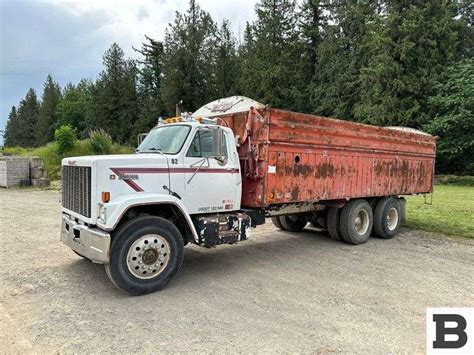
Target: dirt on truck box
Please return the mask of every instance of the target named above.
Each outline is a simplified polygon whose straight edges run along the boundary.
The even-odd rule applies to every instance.
[[[242,169],[243,183],[242,207],[266,207],[273,204],[358,198],[423,193],[431,192],[433,180],[436,148],[436,138],[419,131],[380,127],[265,107],[255,102],[255,106],[244,112],[222,113],[217,109],[209,114],[222,125],[232,129],[238,140],[238,151]]]

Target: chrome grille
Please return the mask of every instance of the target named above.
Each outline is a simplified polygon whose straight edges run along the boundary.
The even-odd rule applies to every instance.
[[[90,218],[91,216],[91,167],[71,166],[62,166],[62,206],[85,217]]]

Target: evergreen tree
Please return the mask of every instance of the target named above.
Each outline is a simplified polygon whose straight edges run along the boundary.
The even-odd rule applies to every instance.
[[[59,117],[55,129],[65,125],[69,125],[74,128],[78,135],[78,137],[82,139],[88,137],[88,131],[94,126],[94,122],[90,122],[90,104],[93,87],[93,83],[83,78],[76,86],[70,83],[65,86],[58,108]]]
[[[27,93],[24,99],[21,100],[17,111],[17,123],[14,127],[14,144],[23,147],[31,147],[35,146],[36,138],[35,130],[37,125],[39,112],[39,104],[34,89],[30,88]]]
[[[176,104],[182,100],[183,108],[188,111],[192,111],[198,108],[203,104],[216,98],[215,78],[212,74],[216,41],[215,33],[216,27],[210,15],[199,7],[194,0],[190,0],[189,8],[185,14],[177,12],[174,22],[167,29],[165,37],[165,44],[163,90],[163,98],[167,112],[174,113]]]
[[[221,25],[216,34],[217,37],[215,51],[214,67],[213,74],[215,78],[216,92],[217,97],[225,97],[235,95],[238,93],[237,83],[239,78],[239,69],[237,57],[236,40],[231,31],[229,21],[224,20]]]
[[[374,124],[407,126],[417,128],[429,121],[429,112],[428,97],[433,94],[436,81],[443,72],[448,64],[458,59],[460,52],[460,31],[457,18],[457,9],[455,3],[435,1],[401,1],[389,0],[387,4],[388,15],[385,26],[382,30],[373,33],[366,49],[371,58],[361,70],[361,95],[355,109],[355,115],[358,120]]]
[[[35,132],[36,136],[36,145],[43,145],[53,140],[55,127],[58,120],[58,105],[61,98],[61,90],[58,83],[54,82],[50,74],[48,76],[44,85],[44,89],[42,97],[42,101],[39,110],[39,114]]]
[[[304,74],[305,84],[301,96],[301,104],[298,111],[313,111],[310,101],[312,90],[316,84],[316,69],[325,58],[320,58],[318,51],[324,38],[324,32],[328,24],[328,16],[330,13],[331,4],[322,0],[305,0],[302,4],[299,13],[299,29],[302,42],[302,65],[301,69]]]
[[[105,53],[103,57],[104,70],[100,75],[92,91],[90,111],[91,115],[89,123],[89,128],[94,129],[101,128],[108,132],[115,141],[122,143],[130,141],[130,133],[133,128],[138,117],[138,100],[136,88],[136,80],[137,72],[135,64],[132,60],[125,60],[123,51],[115,42]]]
[[[249,65],[242,65],[243,77],[250,82],[244,85],[244,94],[277,107],[297,110],[301,104],[300,95],[307,81],[302,70],[301,54],[302,46],[297,29],[297,16],[294,3],[288,0],[262,0],[256,5],[257,18],[250,28],[246,29],[246,41],[252,41],[248,43],[244,42],[244,47],[248,47],[242,53],[246,55],[242,63],[253,63]],[[245,90],[249,88],[256,90],[252,92]]]
[[[247,22],[244,33],[242,45],[239,47],[238,52],[239,78],[237,82],[239,90],[242,94],[257,100],[260,99],[257,95],[259,91],[260,84],[254,76],[258,71],[258,64],[255,60],[256,42],[253,25]]]
[[[138,74],[138,95],[140,103],[139,113],[139,117],[135,125],[131,141],[132,145],[136,143],[136,138],[138,134],[147,132],[157,124],[159,117],[165,114],[164,106],[161,93],[163,74],[163,63],[164,47],[162,42],[154,40],[146,35],[146,41],[142,45],[141,49],[134,49],[144,57],[139,61]]]
[[[446,73],[436,86],[436,93],[429,101],[434,119],[423,127],[426,131],[439,137],[437,144],[437,171],[443,173],[457,173],[474,175],[474,63],[474,59],[470,58],[457,63],[449,68]]]
[[[364,2],[352,1],[336,1],[329,10],[323,32],[321,34],[321,39],[316,49],[316,64],[311,90],[311,103],[313,112],[321,115],[345,119],[354,119],[354,106],[358,103],[360,92],[360,84],[359,75],[361,67],[365,65],[367,58],[367,52],[365,46],[366,39],[369,34],[377,32],[381,27],[381,21],[375,1]]]
[[[15,106],[12,106],[11,110],[9,114],[4,134],[3,136],[4,140],[4,145],[5,147],[9,147],[17,145],[19,129],[18,128],[18,120],[17,111]]]

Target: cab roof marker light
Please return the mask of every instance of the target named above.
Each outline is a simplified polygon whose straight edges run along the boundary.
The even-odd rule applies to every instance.
[[[166,118],[164,119],[160,117],[157,126],[160,126],[173,123],[188,122],[194,122],[206,124],[217,124],[216,120],[205,117],[199,116],[193,116],[189,113],[184,112],[181,116],[179,116]]]

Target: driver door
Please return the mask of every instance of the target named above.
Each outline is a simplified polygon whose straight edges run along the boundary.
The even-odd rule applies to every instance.
[[[213,128],[204,127],[196,130],[193,139],[184,159],[186,192],[186,204],[190,214],[198,214],[222,212],[234,209],[235,187],[235,182],[240,171],[229,162],[228,151],[228,141],[224,134],[223,151],[222,159],[216,159],[216,136],[213,132]]]

